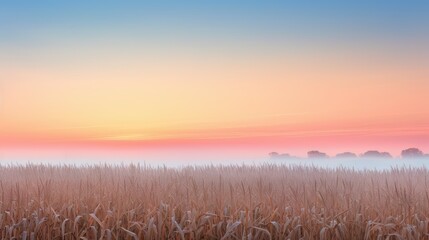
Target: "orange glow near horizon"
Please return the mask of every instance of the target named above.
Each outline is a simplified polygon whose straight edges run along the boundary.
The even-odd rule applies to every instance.
[[[428,137],[429,112],[425,100],[429,83],[423,80],[429,72],[420,65],[406,66],[391,61],[387,66],[379,65],[373,66],[364,59],[342,62],[339,56],[325,59],[310,55],[279,58],[247,60],[243,58],[233,59],[228,62],[190,58],[180,62],[180,56],[160,63],[136,62],[124,67],[117,63],[110,69],[110,62],[84,63],[76,69],[55,69],[23,67],[15,69],[11,68],[1,72],[1,79],[10,79],[2,82],[2,114],[0,129],[0,142],[4,145],[18,145],[39,144],[56,142],[65,144],[94,145],[101,143],[108,145],[114,143],[119,146],[140,144],[144,145],[194,143],[221,145],[248,143],[252,145],[273,145],[296,146],[297,139],[307,139],[315,145],[338,144],[335,139],[345,139],[351,149],[365,142],[390,136],[406,139]],[[427,148],[426,141],[418,142],[421,148]]]

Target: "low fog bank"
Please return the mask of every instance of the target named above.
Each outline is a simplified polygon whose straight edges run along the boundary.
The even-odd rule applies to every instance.
[[[393,168],[425,168],[429,169],[429,158],[416,158],[412,159],[396,158],[390,158],[392,159],[384,158],[375,159],[373,158],[360,157],[352,158],[346,157],[344,158],[336,157],[327,159],[325,158],[313,158],[309,159],[303,158],[292,158],[280,160],[271,160],[274,164],[292,166],[311,166],[330,169],[343,168],[358,170],[389,170]]]
[[[239,165],[255,166],[267,164],[291,166],[310,166],[330,169],[343,168],[358,170],[389,170],[393,168],[425,168],[429,169],[429,156],[416,148],[411,148],[403,150],[401,156],[393,156],[385,152],[372,150],[361,153],[344,152],[331,156],[321,151],[315,150],[309,151],[307,157],[298,157],[285,153],[272,152],[267,156],[254,157],[241,155],[237,156],[225,154],[213,154],[213,152],[201,152],[197,154],[186,153],[180,154],[173,151],[161,155],[129,154],[125,153],[121,154],[101,154],[97,155],[85,154],[58,154],[47,156],[28,155],[22,156],[0,154],[0,166],[23,166],[29,164],[38,164],[58,166],[62,166],[67,165],[81,167],[99,165],[121,166],[135,164],[145,165],[153,167],[181,168],[192,166],[205,166],[212,165],[216,166]]]
[[[0,156],[0,166],[14,166],[37,165],[64,166],[71,166],[82,167],[102,165],[117,166],[144,165],[156,168],[160,167],[175,168],[181,168],[190,166],[223,165],[258,165],[271,162],[267,157],[234,157],[203,155],[192,155],[170,154],[163,156],[147,156],[143,154],[139,156],[125,155],[89,155],[76,155],[64,157],[60,156],[16,156]]]
[[[343,152],[339,153],[334,156],[330,156],[326,153],[316,150],[312,150],[307,152],[307,157],[303,158],[291,155],[287,153],[283,153],[273,152],[269,153],[269,158],[276,160],[303,159],[349,159],[353,158],[366,159],[420,159],[429,158],[429,154],[426,154],[418,148],[409,148],[401,151],[401,155],[397,157],[393,157],[389,152],[374,150],[369,150],[360,154],[358,154],[351,152]]]
[[[323,168],[335,169],[336,168],[346,168],[358,170],[388,170],[394,168],[429,168],[429,154],[426,154],[417,148],[409,148],[403,150],[400,156],[393,157],[390,153],[376,150],[369,150],[363,153],[359,154],[351,152],[344,152],[331,156],[323,152],[316,150],[307,151],[307,157],[300,157],[289,155],[291,154],[273,152],[269,153],[269,157],[274,164],[287,165],[312,166]]]
[[[390,158],[392,159],[382,158],[377,159],[361,157],[352,158],[348,157],[320,158],[297,158],[291,157],[287,159],[283,159],[255,158],[239,158],[221,159],[215,160],[202,158],[198,160],[194,159],[189,160],[185,158],[179,159],[173,157],[169,159],[136,159],[124,158],[120,159],[116,158],[75,158],[64,161],[64,159],[57,159],[53,158],[49,159],[4,159],[0,162],[0,166],[21,166],[39,164],[55,166],[69,166],[84,167],[100,165],[119,166],[137,165],[148,166],[156,168],[182,168],[186,167],[217,166],[243,165],[250,166],[258,166],[268,164],[282,166],[301,166],[316,167],[326,169],[332,169],[343,168],[357,170],[377,170],[382,171],[394,168],[424,168],[429,169],[429,158],[415,158],[411,159],[397,158]]]

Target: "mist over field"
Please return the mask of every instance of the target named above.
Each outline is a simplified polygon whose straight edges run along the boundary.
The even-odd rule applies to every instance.
[[[152,167],[161,167],[178,168],[198,166],[224,166],[235,165],[258,166],[266,164],[271,164],[281,166],[304,166],[328,169],[344,168],[358,170],[389,170],[395,168],[419,168],[424,167],[429,169],[429,156],[416,148],[403,149],[402,155],[391,156],[389,153],[372,150],[359,154],[348,152],[341,152],[332,156],[316,150],[308,151],[308,156],[296,156],[284,153],[271,152],[266,154],[243,154],[235,152],[226,152],[211,150],[194,151],[190,150],[185,151],[166,149],[154,151],[108,151],[104,152],[96,151],[61,150],[53,151],[31,151],[23,155],[24,151],[12,152],[0,151],[0,165],[14,165],[41,164],[61,166],[61,165],[88,166],[104,165],[105,164],[113,166],[135,164],[144,165]]]

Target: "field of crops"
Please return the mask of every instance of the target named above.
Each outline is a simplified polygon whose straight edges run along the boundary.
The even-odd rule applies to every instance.
[[[266,166],[216,166],[175,168],[155,168],[144,166],[90,166],[86,167],[33,165],[0,167],[0,235],[2,239],[211,239],[424,239],[428,238],[429,211],[428,178],[429,172],[425,169],[394,169],[382,172],[372,171],[356,171],[345,169],[330,170],[306,167]]]

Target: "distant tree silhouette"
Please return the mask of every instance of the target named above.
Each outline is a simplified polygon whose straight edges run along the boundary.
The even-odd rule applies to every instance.
[[[284,159],[291,158],[291,156],[290,155],[286,153],[280,154],[277,152],[272,152],[270,153],[269,154],[270,158],[275,159]]]
[[[277,152],[270,152],[269,155],[271,158],[275,158],[279,156],[279,153]]]
[[[335,156],[338,158],[354,158],[358,156],[354,153],[350,152],[342,152],[344,153],[340,153]]]
[[[391,154],[387,152],[380,152],[375,150],[372,150],[368,151],[361,155],[362,157],[373,158],[392,158]]]
[[[328,158],[328,155],[325,153],[319,151],[313,150],[314,151],[309,151],[307,154],[308,158]]]
[[[424,157],[424,155],[422,151],[417,148],[410,148],[406,149],[401,152],[401,156],[404,158],[409,158]]]

